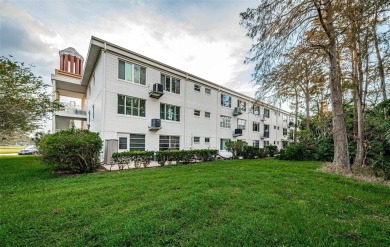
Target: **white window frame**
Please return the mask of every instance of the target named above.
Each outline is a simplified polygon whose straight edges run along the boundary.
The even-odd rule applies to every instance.
[[[237,121],[237,128],[239,129],[246,130],[246,121],[247,120],[238,118]]]
[[[118,94],[117,99],[117,114],[125,115],[129,116],[146,117],[146,100],[144,99],[139,98],[131,96],[124,95]],[[124,103],[123,108],[124,106],[124,112],[122,113],[119,112],[119,97],[124,97]],[[138,104],[137,106],[133,105],[134,102],[131,100],[136,99]],[[131,106],[128,106],[127,103],[129,98],[131,102]],[[139,114],[132,114],[135,108],[138,113]],[[129,115],[127,111],[129,107],[130,107],[130,112]],[[145,107],[143,108],[142,109],[142,104]]]
[[[180,150],[180,136],[174,136],[164,135],[160,135],[159,138],[159,150]],[[170,147],[161,149],[161,137],[168,137],[168,143],[163,143],[168,145]],[[175,142],[178,140],[178,143]],[[174,139],[176,140],[173,140]]]
[[[252,131],[255,132],[260,132],[260,123],[258,122],[253,122]],[[257,130],[255,130],[255,124],[257,126]]]
[[[205,94],[207,95],[211,95],[211,89],[209,88],[205,88]]]
[[[193,136],[193,143],[196,144],[200,144],[200,137],[199,136],[195,136],[194,138]]]
[[[163,73],[161,73],[160,78],[160,82],[163,86],[165,91],[180,95],[180,90],[181,92],[180,85],[180,79]],[[167,83],[167,78],[169,78],[169,86],[167,89],[166,81]],[[179,86],[174,86],[173,84],[177,85]]]
[[[199,110],[194,109],[194,116],[199,117],[201,116],[201,111]]]
[[[194,91],[199,92],[201,91],[201,85],[199,84],[194,84]]]
[[[180,122],[180,106],[171,105],[171,104],[160,103],[160,117],[162,120],[173,121]],[[168,119],[167,114],[168,114],[167,109],[167,107],[173,107],[174,111],[172,114],[173,114],[173,119]],[[164,110],[162,113],[161,109],[163,105]],[[178,120],[177,118],[178,116]]]
[[[211,113],[209,112],[205,112],[205,118],[211,118]]]
[[[121,59],[118,59],[118,79],[122,81],[129,82],[141,85],[146,86],[146,67],[141,66],[137,64],[132,63]],[[126,63],[125,64],[125,70],[124,72],[125,78],[120,78],[119,71],[120,62]],[[126,73],[126,66],[131,66],[131,78],[129,79],[127,78]],[[139,82],[136,82],[135,78],[136,78],[136,72],[135,66],[139,67]],[[142,75],[143,72],[141,71],[144,71],[144,78]],[[141,80],[144,79],[144,81]]]
[[[225,128],[231,128],[231,117],[222,115],[220,117],[220,127]]]
[[[221,97],[220,102],[221,106],[231,108],[231,104],[232,98],[230,95],[225,94],[221,94]]]

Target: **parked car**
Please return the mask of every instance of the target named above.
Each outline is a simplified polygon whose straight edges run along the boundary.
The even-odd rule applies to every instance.
[[[35,145],[33,145],[26,147],[26,148],[19,151],[18,154],[19,155],[28,155],[37,154],[38,152],[38,150]]]
[[[233,157],[233,153],[229,152],[230,151],[220,150],[218,154],[217,158],[228,159],[232,159]]]

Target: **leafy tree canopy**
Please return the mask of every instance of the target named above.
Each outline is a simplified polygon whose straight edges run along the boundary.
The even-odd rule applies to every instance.
[[[43,82],[41,77],[35,76],[31,70],[31,65],[27,66],[22,62],[15,61],[11,57],[9,58],[1,56],[0,59],[0,142],[7,140],[18,134],[30,132],[38,128],[39,124],[48,114],[60,109],[61,105],[57,102],[51,99],[51,97],[47,90],[49,86]]]

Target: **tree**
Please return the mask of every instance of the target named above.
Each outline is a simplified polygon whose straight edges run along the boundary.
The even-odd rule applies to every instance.
[[[57,102],[51,99],[50,95],[47,90],[49,86],[42,81],[41,77],[35,76],[31,70],[31,66],[26,66],[22,63],[12,60],[12,55],[11,58],[3,57],[0,58],[0,141],[9,139],[16,135],[33,131],[38,128],[42,119],[48,116],[48,114],[60,109],[61,105]]]
[[[335,15],[336,10],[343,7],[342,1],[322,0],[303,0],[299,1],[281,0],[263,0],[257,8],[253,9],[248,9],[244,12],[240,14],[241,18],[241,23],[248,31],[247,35],[256,41],[249,52],[254,55],[246,60],[247,63],[252,62],[256,63],[254,76],[256,81],[278,61],[278,57],[283,53],[290,53],[296,43],[302,43],[305,32],[312,29],[313,35],[324,37],[321,39],[316,39],[314,43],[308,42],[306,46],[309,49],[320,49],[327,55],[329,63],[330,80],[329,87],[331,95],[333,122],[334,144],[334,155],[333,164],[343,169],[350,170],[350,166],[347,135],[346,131],[342,101],[342,95],[338,61],[337,40],[339,33],[337,29],[337,15]]]

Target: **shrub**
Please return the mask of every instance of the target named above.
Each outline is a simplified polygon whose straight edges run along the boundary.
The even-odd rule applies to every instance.
[[[126,166],[128,166],[133,162],[135,167],[138,168],[142,165],[143,167],[147,167],[153,159],[154,152],[150,151],[126,151],[124,152],[117,152],[112,155],[112,156],[114,163],[118,164],[119,168],[122,169]]]
[[[277,155],[278,151],[278,147],[275,145],[269,145],[265,147],[266,152],[270,157],[274,157],[276,153]]]
[[[244,148],[245,147],[247,146],[247,142],[238,140],[239,141],[230,141],[226,143],[227,150],[233,154],[233,158],[237,158],[239,156],[243,156]]]
[[[293,144],[289,145],[284,148],[280,150],[279,154],[278,159],[285,160],[308,160],[312,159],[311,154],[307,147],[300,143],[296,144]]]
[[[243,151],[243,157],[247,159],[262,158],[264,155],[264,149],[260,149],[259,147],[251,146],[244,146]]]
[[[325,137],[321,138],[312,144],[313,147],[311,148],[315,150],[314,154],[314,158],[317,160],[322,161],[332,161],[334,156],[334,147],[333,140],[332,138],[327,138]]]
[[[99,166],[100,168],[99,154],[102,147],[103,143],[98,133],[95,133],[88,130],[76,130],[74,127],[68,130],[64,130],[51,134],[47,134],[41,138],[37,145],[43,161],[52,165],[55,170],[63,169],[81,173],[86,173],[95,171]]]
[[[198,150],[172,150],[156,151],[156,158],[158,162],[163,167],[167,162],[170,163],[174,161],[177,163],[189,163],[196,160],[207,161],[213,161],[218,153],[218,150],[206,149],[200,149]],[[132,152],[120,152],[114,153],[112,157],[114,162],[119,165],[120,169],[122,169],[127,166],[133,161],[136,167],[140,167],[141,163],[145,168],[149,165],[154,155],[154,151],[134,151]]]

